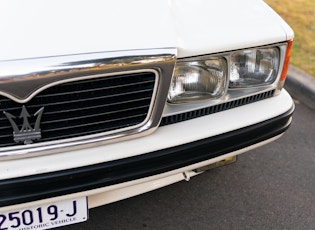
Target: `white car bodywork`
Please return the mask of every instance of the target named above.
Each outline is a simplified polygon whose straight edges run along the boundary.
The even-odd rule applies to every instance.
[[[112,51],[159,48],[164,47],[177,47],[177,58],[228,51],[285,41],[293,38],[293,32],[283,20],[277,15],[262,1],[241,0],[239,1],[223,0],[215,2],[201,0],[193,1],[186,0],[170,1],[166,0],[156,1],[146,1],[142,0],[130,1],[119,0],[110,2],[93,0],[89,1],[76,0],[68,1],[46,1],[32,0],[27,2],[13,1],[2,1],[0,11],[1,27],[2,31],[0,53],[0,60],[9,60],[64,55]]]
[[[261,0],[223,0],[214,2],[205,0],[169,0],[147,1],[143,0],[129,1],[63,1],[59,0],[47,1],[1,1],[0,6],[1,35],[0,40],[0,62],[3,61],[102,52],[151,49],[173,47],[177,48],[177,58],[182,58],[219,53],[248,48],[280,43],[293,39],[293,30]],[[122,141],[94,147],[46,155],[0,161],[0,180],[36,175],[92,165],[136,156],[189,143],[253,125],[278,116],[288,111],[294,105],[287,91],[283,90],[277,96],[217,113],[170,125],[159,127],[154,133],[134,139]],[[90,208],[112,202],[155,189],[197,175],[193,170],[239,154],[272,141],[281,136],[278,135],[262,142],[208,160],[159,174],[101,188],[8,206],[0,207],[1,212],[19,209],[77,197],[88,196]],[[163,116],[175,113],[172,109],[165,107]]]

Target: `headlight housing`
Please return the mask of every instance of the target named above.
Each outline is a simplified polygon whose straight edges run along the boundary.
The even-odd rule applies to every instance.
[[[278,72],[279,66],[279,62],[280,56],[278,48],[263,48],[259,49],[252,49],[240,51],[235,52],[231,54],[230,69],[230,77],[229,88],[242,88],[260,86],[272,84],[276,80]]]
[[[168,104],[191,104],[195,102],[199,102],[197,106],[201,105],[200,103],[212,104],[221,103],[217,99],[221,100],[221,102],[234,100],[237,98],[271,90],[275,90],[274,95],[277,95],[280,91],[284,82],[292,45],[292,40],[288,42],[260,47],[202,56],[179,59],[176,63],[172,80],[168,95]]]
[[[225,92],[227,88],[227,64],[225,58],[208,58],[210,59],[187,61],[180,61],[176,64],[170,88],[168,96],[168,101],[171,103],[185,103],[198,101],[203,100],[207,100],[220,98]]]

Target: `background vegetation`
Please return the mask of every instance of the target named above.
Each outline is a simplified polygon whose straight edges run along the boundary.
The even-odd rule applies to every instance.
[[[269,5],[291,26],[295,33],[295,37],[293,45],[293,49],[291,59],[291,64],[303,70],[313,76],[315,76],[315,0],[264,0]]]

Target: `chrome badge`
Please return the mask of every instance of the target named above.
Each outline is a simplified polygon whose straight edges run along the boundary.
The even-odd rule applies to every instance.
[[[18,118],[23,119],[23,123],[21,129],[19,129],[17,124],[15,123],[14,119],[16,119],[16,117],[9,113],[5,111],[3,112],[10,122],[13,129],[13,133],[14,141],[18,143],[31,144],[33,143],[33,141],[41,139],[41,134],[40,123],[44,107],[40,108],[33,116],[37,116],[34,128],[32,128],[29,122],[28,118],[31,117],[25,106],[23,105],[22,109],[21,114]]]

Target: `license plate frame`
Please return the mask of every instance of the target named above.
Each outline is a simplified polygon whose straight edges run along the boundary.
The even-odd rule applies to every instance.
[[[49,229],[68,225],[82,222],[87,221],[88,217],[88,206],[87,197],[82,197],[55,202],[54,202],[27,208],[0,213],[0,230],[7,230],[30,229],[34,229],[38,230]]]

